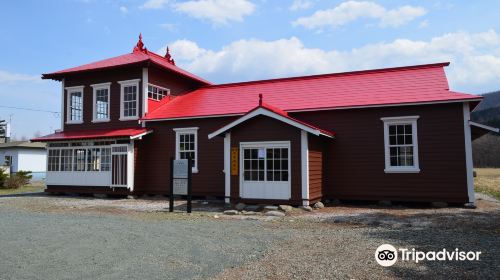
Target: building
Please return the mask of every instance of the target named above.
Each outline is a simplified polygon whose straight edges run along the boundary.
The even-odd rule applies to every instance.
[[[482,135],[491,128],[469,122],[470,113],[482,99],[478,96],[450,91],[444,69],[450,63],[443,63],[215,85],[176,66],[169,52],[163,57],[146,50],[141,37],[131,53],[44,75],[44,79],[61,81],[61,109],[63,116],[59,132],[32,140],[48,143],[47,191],[116,194],[168,194],[170,158],[193,157],[193,195],[224,197],[226,202],[310,204],[325,198],[362,200],[443,201],[455,203],[474,203],[472,168],[471,135]]]
[[[46,145],[43,143],[31,143],[28,141],[13,141],[15,142],[0,143],[0,165],[11,173],[15,173],[19,171],[31,171],[34,179],[41,179],[45,178],[46,172],[46,162],[47,158]]]

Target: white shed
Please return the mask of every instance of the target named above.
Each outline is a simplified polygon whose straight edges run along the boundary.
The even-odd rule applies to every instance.
[[[46,145],[43,143],[31,143],[27,141],[13,141],[15,142],[0,143],[0,166],[4,166],[10,168],[10,172],[13,173],[20,171],[31,171],[33,175],[33,179],[41,179],[45,178],[46,170],[46,161],[47,157],[46,152]]]

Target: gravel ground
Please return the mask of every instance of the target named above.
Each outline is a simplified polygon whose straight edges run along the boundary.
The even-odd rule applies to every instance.
[[[399,206],[385,208],[374,206],[344,206],[328,207],[311,213],[295,210],[283,218],[230,216],[220,215],[223,205],[201,202],[195,203],[196,214],[166,213],[166,202],[161,200],[96,199],[72,197],[57,197],[41,195],[0,197],[0,279],[307,279],[408,279],[430,278],[441,279],[500,279],[500,203],[481,199],[476,210],[458,208],[424,209]],[[394,266],[387,268],[379,266],[374,259],[375,248],[386,242],[397,247],[426,251],[458,248],[465,251],[482,251],[480,261],[426,261],[418,263],[398,261]],[[185,207],[179,202],[178,209]]]

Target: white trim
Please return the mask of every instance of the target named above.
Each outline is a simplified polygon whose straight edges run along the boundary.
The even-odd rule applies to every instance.
[[[64,126],[66,118],[67,112],[65,112],[64,99],[65,101],[65,78],[62,78],[61,83],[61,121],[61,127],[60,132],[64,131]]]
[[[175,139],[175,157],[176,159],[180,159],[179,143],[180,141],[180,134],[194,134],[194,142],[195,160],[195,164],[192,168],[192,173],[199,173],[198,166],[198,127],[188,127],[186,128],[176,128],[172,129],[174,130],[176,134]]]
[[[387,107],[413,106],[420,105],[444,104],[449,103],[462,103],[464,100],[455,100],[451,101],[436,101],[408,103],[389,104],[383,105],[376,105],[356,106],[336,107],[314,108],[308,109],[284,110],[289,113],[304,112],[327,111],[333,110],[356,109],[370,108]],[[180,120],[191,119],[210,118],[215,117],[224,117],[241,116],[245,113],[235,113],[233,114],[221,114],[213,115],[193,116],[187,117],[169,118],[165,118],[146,120],[141,120],[145,122],[158,121]],[[471,99],[467,101],[479,101],[483,100],[479,98],[477,99]]]
[[[134,172],[135,168],[134,163],[134,147],[135,143],[134,140],[131,140],[129,146],[128,144],[127,159],[127,188],[131,191],[135,190],[134,189]]]
[[[70,87],[65,87],[66,93],[66,124],[81,124],[85,121],[83,121],[84,115],[84,86],[74,86]],[[82,100],[81,109],[82,116],[81,117],[82,119],[77,121],[73,120],[71,120],[71,93],[73,93],[74,92],[81,92],[82,97],[81,95]]]
[[[418,144],[417,127],[417,121],[420,116],[402,116],[400,117],[385,117],[380,119],[384,122],[384,148],[385,166],[384,173],[420,173],[419,162]],[[414,166],[400,166],[396,167],[390,165],[389,132],[389,125],[394,125],[397,124],[412,124],[412,132],[413,160]]]
[[[142,96],[143,103],[142,110],[142,115],[143,117],[147,114],[148,110],[148,85],[149,87],[148,80],[148,68],[146,67],[145,66],[142,70],[142,79],[143,83],[141,84],[143,85]]]
[[[264,108],[259,108],[255,110],[232,122],[223,127],[216,131],[208,135],[208,138],[211,139],[216,136],[256,116],[261,115],[267,116],[275,119],[281,121],[290,125],[306,131],[317,136],[322,135],[329,137],[333,136],[325,134],[320,131],[321,130],[311,128],[311,127],[302,124],[280,115]]]
[[[122,121],[131,120],[135,120],[139,119],[139,109],[140,111],[139,103],[140,89],[139,85],[140,79],[131,79],[133,80],[119,81],[118,82],[120,85],[120,116],[119,120]],[[136,97],[136,115],[134,116],[129,116],[125,117],[124,114],[124,108],[123,104],[124,100],[124,87],[128,87],[126,86],[136,86],[137,90]]]
[[[302,190],[302,205],[304,206],[308,206],[309,204],[309,197],[310,199],[309,192],[309,160],[308,137],[308,133],[302,129],[301,134],[301,168]]]
[[[230,155],[231,149],[231,135],[229,131],[225,136],[224,139],[224,162],[225,184],[225,203],[230,203],[230,193],[231,187],[230,183],[231,179],[231,153]]]
[[[492,132],[499,133],[500,131],[500,129],[498,128],[497,128],[482,124],[470,121],[469,120],[469,124],[472,126],[475,126],[483,129],[488,130]]]
[[[151,130],[147,131],[143,133],[137,135],[131,136],[130,137],[131,141],[132,140],[138,139],[141,140],[143,136],[147,135],[153,132],[154,131]]]
[[[92,113],[93,111],[92,123],[105,122],[109,122],[110,120],[110,103],[111,92],[110,88],[111,82],[107,82],[107,83],[94,84],[90,85],[93,89],[93,98]],[[107,99],[107,106],[108,118],[104,119],[98,119],[96,118],[97,114],[96,101],[96,90],[107,89],[108,94]]]
[[[468,102],[463,102],[463,112],[464,128],[465,150],[466,175],[467,181],[467,188],[469,203],[475,204],[475,201],[474,185],[473,172],[472,148],[471,131],[469,123],[470,119],[470,110]]]

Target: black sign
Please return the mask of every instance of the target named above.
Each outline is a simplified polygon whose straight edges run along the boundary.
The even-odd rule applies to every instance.
[[[170,183],[170,194],[169,211],[173,213],[174,207],[174,195],[185,195],[187,198],[187,212],[191,214],[192,206],[191,188],[192,180],[192,167],[193,163],[191,158],[185,159],[175,160],[171,158],[170,172],[171,176]]]

